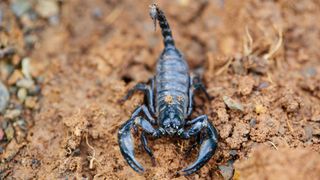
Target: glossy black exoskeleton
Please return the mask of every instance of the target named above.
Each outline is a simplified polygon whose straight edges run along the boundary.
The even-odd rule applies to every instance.
[[[146,95],[147,103],[137,108],[133,113],[130,119],[123,124],[120,129],[118,135],[118,140],[121,152],[129,165],[136,171],[140,173],[144,172],[144,168],[136,160],[134,154],[133,138],[131,134],[131,129],[137,129],[138,126],[142,129],[141,138],[142,145],[154,162],[155,160],[152,151],[148,146],[146,136],[151,136],[155,138],[159,138],[163,136],[176,137],[184,139],[188,139],[197,136],[198,142],[201,146],[197,160],[181,171],[184,175],[188,175],[198,170],[207,163],[214,154],[217,147],[217,143],[218,135],[216,130],[212,124],[208,119],[207,115],[202,115],[192,120],[185,120],[191,115],[193,108],[193,99],[195,91],[200,90],[209,96],[199,78],[189,76],[189,68],[184,58],[176,47],[172,35],[171,30],[164,14],[156,5],[151,5],[150,10],[150,14],[155,23],[158,19],[164,40],[164,49],[159,58],[157,64],[155,77],[150,80],[150,84],[139,83],[132,89],[128,93],[125,99],[127,99],[136,91],[142,91]]]

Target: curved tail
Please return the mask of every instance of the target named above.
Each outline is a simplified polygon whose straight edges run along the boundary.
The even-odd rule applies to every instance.
[[[160,26],[162,31],[162,35],[164,39],[163,41],[164,43],[165,49],[170,48],[174,48],[175,50],[175,45],[170,27],[168,22],[162,10],[159,9],[156,4],[152,4],[150,7],[150,15],[154,22],[156,28],[156,20],[160,21],[159,22],[159,26]]]

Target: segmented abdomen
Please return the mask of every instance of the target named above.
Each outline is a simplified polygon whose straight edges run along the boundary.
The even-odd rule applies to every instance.
[[[166,56],[162,56],[159,60],[157,64],[156,83],[156,110],[160,113],[164,108],[170,104],[177,104],[177,106],[183,115],[187,110],[188,102],[189,80],[188,70],[188,66],[185,61],[182,57],[172,56],[174,57]]]

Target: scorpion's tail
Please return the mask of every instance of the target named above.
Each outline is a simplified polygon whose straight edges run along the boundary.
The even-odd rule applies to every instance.
[[[155,29],[156,27],[156,20],[158,20],[162,31],[162,35],[164,39],[163,41],[164,43],[165,49],[169,49],[171,48],[175,49],[175,45],[170,27],[168,22],[162,10],[159,9],[156,4],[152,4],[151,6],[150,4],[150,15],[154,22]]]

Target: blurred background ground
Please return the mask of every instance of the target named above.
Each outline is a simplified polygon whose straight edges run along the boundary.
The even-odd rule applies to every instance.
[[[136,154],[138,160],[146,169],[146,174],[137,175],[125,162],[120,153],[117,142],[117,132],[120,125],[126,121],[136,106],[142,103],[142,94],[136,95],[122,105],[117,102],[128,89],[138,82],[146,81],[153,75],[156,60],[163,47],[159,29],[155,32],[148,13],[150,1],[108,0],[5,0],[0,2],[0,108],[1,114],[0,145],[0,177],[11,179],[169,179],[227,179],[230,174],[228,160],[236,156],[234,179],[318,179],[320,175],[320,41],[320,25],[317,21],[320,16],[320,3],[316,0],[305,1],[291,0],[266,1],[260,0],[233,1],[213,0],[193,1],[189,0],[157,1],[169,20],[177,46],[184,54],[192,69],[202,72],[204,80],[210,94],[215,97],[210,103],[200,98],[196,98],[196,109],[192,117],[202,114],[208,115],[220,134],[219,147],[213,159],[198,172],[186,178],[175,173],[196,159],[197,148],[189,158],[184,155],[191,142],[165,139],[150,140],[150,146],[154,151],[156,159],[155,168],[136,140]]]

